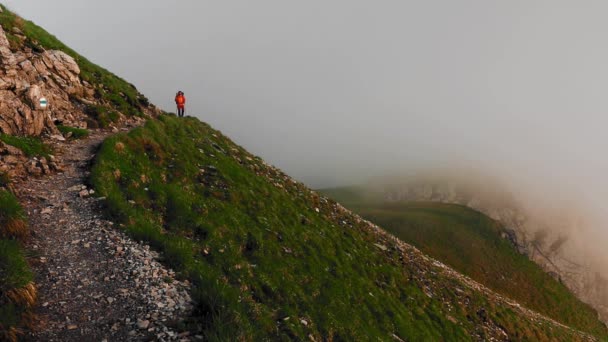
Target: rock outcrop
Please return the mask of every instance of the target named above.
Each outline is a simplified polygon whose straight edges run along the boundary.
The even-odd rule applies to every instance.
[[[52,50],[36,52],[27,46],[18,51],[11,51],[11,46],[4,31],[0,26],[0,132],[15,135],[27,135],[38,136],[44,133],[58,134],[54,122],[59,121],[67,125],[78,127],[86,127],[85,115],[79,103],[95,103],[95,91],[93,87],[80,79],[80,68],[74,59],[62,51]],[[46,98],[49,104],[45,109],[40,106],[40,98]],[[25,36],[19,33],[12,33],[17,39],[26,40]]]
[[[162,112],[150,103],[138,92],[136,99],[127,103],[126,95],[120,91],[129,85],[125,81],[115,78],[118,89],[109,89],[106,85],[98,84],[94,81],[86,82],[87,77],[82,77],[81,68],[75,58],[63,51],[46,49],[36,41],[37,36],[27,36],[17,25],[10,28],[3,24],[0,28],[0,133],[9,135],[42,137],[47,145],[66,139],[57,129],[58,124],[81,128],[95,128],[102,126],[110,128],[115,132],[122,126],[130,127],[140,125],[146,116],[156,116]],[[27,156],[18,149],[0,141],[0,173],[7,175],[12,179],[19,179],[29,174],[36,176],[62,169],[56,162],[33,156]],[[95,75],[99,77],[115,77],[101,68],[96,67]],[[128,106],[129,113],[121,113]],[[46,105],[41,105],[42,98]]]
[[[44,174],[49,174],[55,171],[61,171],[62,167],[55,159],[54,155],[50,155],[48,159],[45,157],[28,157],[19,149],[0,141],[0,173],[8,176],[8,178],[14,180],[22,178],[27,175],[40,176]]]

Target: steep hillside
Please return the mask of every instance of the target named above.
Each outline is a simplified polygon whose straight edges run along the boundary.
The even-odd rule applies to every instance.
[[[419,248],[424,252],[502,294],[513,299],[526,306],[566,324],[583,329],[588,329],[598,324],[596,311],[580,301],[561,283],[542,270],[539,266],[518,252],[511,241],[513,237],[510,231],[503,228],[500,224],[481,213],[464,206],[431,202],[385,203],[365,196],[354,188],[323,191],[329,196],[339,201],[365,218],[383,227],[401,239]]]
[[[478,340],[499,339],[583,340],[589,337],[530,311],[427,257],[411,246],[403,243],[335,203],[319,195],[248,153],[220,133],[193,118],[180,119],[170,116],[163,116],[128,134],[121,134],[106,140],[96,158],[91,177],[92,184],[105,201],[107,211],[130,234],[162,251],[166,262],[192,281],[197,308],[191,324],[210,340],[312,339],[344,340],[399,339],[408,340]],[[606,328],[593,317],[577,327],[599,338],[608,338]]]
[[[608,324],[608,275],[606,271],[606,262],[588,242],[595,236],[591,233],[601,222],[594,221],[591,214],[583,207],[578,207],[576,202],[564,205],[548,200],[530,200],[523,191],[512,192],[510,187],[494,178],[473,172],[457,170],[431,171],[420,174],[374,181],[363,187],[353,187],[339,190],[335,195],[344,200],[378,204],[385,203],[433,202],[458,204],[467,206],[481,212],[499,222],[504,228],[509,240],[520,252],[536,263],[548,273],[562,282],[581,300],[593,306],[600,314],[604,322]]]

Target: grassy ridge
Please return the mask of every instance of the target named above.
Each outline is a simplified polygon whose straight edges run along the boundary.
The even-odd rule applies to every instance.
[[[392,334],[414,340],[465,340],[488,337],[488,332],[480,328],[489,319],[511,335],[519,338],[576,340],[581,337],[563,328],[531,322],[508,307],[501,307],[454,279],[443,277],[429,266],[430,262],[419,256],[404,256],[388,244],[385,251],[374,245],[379,237],[351,215],[337,212],[335,204],[322,198],[245,151],[215,130],[193,118],[179,119],[172,116],[164,116],[128,133],[108,138],[101,147],[92,170],[91,181],[99,194],[106,197],[107,211],[133,236],[162,251],[166,262],[194,283],[193,297],[196,301],[196,322],[207,340],[302,340],[306,339],[351,340],[392,339]],[[606,337],[605,330],[597,334]]]
[[[461,205],[434,203],[385,203],[366,195],[361,189],[335,189],[324,191],[331,197],[340,201],[367,219],[387,229],[401,239],[419,248],[425,253],[451,266],[474,279],[530,308],[565,324],[586,331],[600,331],[604,329],[603,324],[597,320],[597,313],[591,307],[577,299],[565,286],[548,275],[537,265],[521,254],[505,239],[500,236],[504,231],[501,225],[481,213]]]
[[[21,50],[24,46],[38,52],[45,50],[60,50],[74,58],[81,70],[80,78],[95,87],[97,97],[105,102],[105,106],[89,106],[86,112],[104,126],[117,118],[116,110],[128,116],[142,116],[142,107],[147,107],[149,102],[134,86],[105,69],[91,62],[61,42],[54,36],[32,22],[21,18],[7,9],[4,5],[0,5],[3,11],[0,15],[0,24],[4,29],[13,50]],[[23,43],[14,33],[15,27],[27,37]]]
[[[27,236],[27,226],[24,213],[19,205],[15,196],[5,190],[0,190],[0,340],[15,341],[30,322],[30,315],[29,310],[34,303],[36,295],[36,290],[32,283],[33,275],[29,268],[22,250],[21,243]]]

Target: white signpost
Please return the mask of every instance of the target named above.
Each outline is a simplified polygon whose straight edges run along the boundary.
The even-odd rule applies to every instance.
[[[47,99],[43,97],[44,98],[40,98],[39,103],[39,105],[41,109],[45,109],[48,105],[48,103]]]

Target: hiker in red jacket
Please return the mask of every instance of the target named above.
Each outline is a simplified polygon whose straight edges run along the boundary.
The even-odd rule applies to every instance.
[[[178,116],[180,117],[184,117],[186,99],[183,92],[182,91],[178,91],[178,93],[176,94],[175,101],[177,106],[178,112]]]

